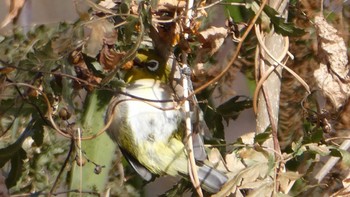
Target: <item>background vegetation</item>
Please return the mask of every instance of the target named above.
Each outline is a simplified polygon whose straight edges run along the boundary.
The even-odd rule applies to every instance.
[[[11,2],[10,11],[1,24],[1,29],[13,23],[10,33],[0,36],[0,165],[2,173],[0,177],[0,194],[4,196],[70,195],[113,196],[142,196],[144,183],[126,163],[117,149],[104,132],[104,113],[111,98],[125,83],[115,76],[119,69],[130,66],[137,49],[153,46],[163,56],[172,55],[180,65],[188,63],[192,70],[191,80],[211,134],[205,137],[208,147],[208,159],[229,176],[229,181],[216,196],[336,196],[347,196],[349,192],[349,124],[348,99],[350,94],[349,77],[349,1],[265,1],[195,1],[191,7],[192,15],[186,8],[192,2],[164,0],[140,2],[130,1],[74,1],[79,19],[73,23],[61,23],[28,27],[15,25],[26,1],[16,0]],[[239,116],[242,111],[253,107],[256,117],[256,130],[233,141],[225,140],[225,134],[235,131],[224,128]],[[236,95],[232,85],[240,70],[246,76],[253,95]],[[172,187],[166,188],[165,196],[181,195],[186,190],[197,195],[191,183],[181,180]],[[220,12],[226,14],[225,19],[214,18]],[[215,100],[223,101],[220,105],[215,105]],[[183,61],[182,56],[187,56],[187,62]]]

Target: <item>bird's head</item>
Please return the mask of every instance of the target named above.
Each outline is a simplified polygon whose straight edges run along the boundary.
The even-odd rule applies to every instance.
[[[170,72],[170,69],[168,65],[167,67],[167,61],[164,59],[153,50],[148,49],[148,50],[144,49],[140,49],[142,50],[139,50],[134,60],[133,61],[133,66],[131,69],[127,70],[125,75],[124,78],[127,83],[131,83],[137,80],[144,79],[154,79],[159,80],[165,83],[166,83],[168,79],[167,79]]]

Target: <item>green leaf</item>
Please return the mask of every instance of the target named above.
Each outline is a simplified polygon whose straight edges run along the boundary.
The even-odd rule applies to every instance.
[[[204,119],[209,129],[214,135],[214,137],[224,139],[224,126],[222,123],[222,117],[217,112],[213,110],[213,108],[209,106],[210,107],[205,108],[204,111]]]
[[[302,139],[300,139],[300,140],[296,142],[292,142],[292,144],[291,148],[294,153],[296,156],[300,156],[306,151],[308,150],[305,148],[306,147],[302,145]]]
[[[265,131],[265,132],[257,134],[254,138],[254,142],[260,144],[258,145],[262,145],[266,140],[270,138],[271,134],[271,131]]]
[[[246,9],[241,9],[239,6],[225,5],[225,14],[232,18],[234,21],[235,22],[241,22],[245,19],[251,16],[248,14]],[[236,0],[229,0],[225,2],[239,2]]]
[[[35,122],[33,126],[33,135],[32,137],[36,145],[37,146],[41,146],[43,144],[44,138],[44,127],[43,127],[45,123],[44,122],[42,119],[37,119],[39,120]]]
[[[89,69],[90,70],[94,73],[94,76],[98,76],[103,77],[102,73],[103,69],[101,65],[96,59],[91,57],[84,54],[83,55],[84,61]]]
[[[320,141],[324,139],[323,133],[324,134],[323,130],[320,129],[318,130],[317,131],[312,133],[311,137],[311,141],[315,143],[319,143]]]
[[[223,118],[228,124],[229,119],[236,120],[240,113],[240,112],[244,110],[252,107],[252,102],[250,98],[243,96],[235,96],[219,106],[216,110]],[[243,100],[237,101],[241,98],[245,98]]]
[[[348,167],[350,167],[350,153],[346,150],[341,149],[337,148],[333,148],[332,150],[331,148],[331,152],[330,155],[336,157],[340,157],[342,158],[341,162]]]
[[[334,157],[342,157],[342,155],[338,148],[334,148],[330,149],[331,151],[330,155]]]
[[[306,32],[302,29],[295,27],[295,25],[294,24],[289,22],[285,22],[285,19],[281,17],[277,16],[280,14],[278,12],[271,7],[267,5],[264,7],[264,11],[268,17],[269,17],[272,24],[274,26],[275,32],[284,36],[301,36],[305,34]]]
[[[348,167],[350,167],[350,154],[347,150],[343,150],[341,149],[339,150],[342,156],[342,160],[341,160],[343,164],[347,166]]]
[[[73,88],[73,80],[66,77],[63,77],[61,81],[62,85],[62,95],[64,100],[69,103],[70,106],[74,106],[73,100],[72,98],[74,88],[73,90],[72,86]],[[61,68],[63,73],[70,75],[75,75],[73,70],[73,66],[69,65],[62,65]]]
[[[29,122],[27,127],[25,130],[17,140],[12,144],[4,148],[0,149],[0,168],[1,168],[22,149],[22,144],[26,138],[32,135],[33,131],[33,125],[35,124],[35,120],[31,120],[33,121]]]
[[[22,174],[22,169],[24,161],[27,157],[26,158],[26,153],[21,147],[18,152],[12,156],[11,161],[11,169],[6,180],[6,185],[9,189],[10,188],[16,185],[17,181],[18,181]]]

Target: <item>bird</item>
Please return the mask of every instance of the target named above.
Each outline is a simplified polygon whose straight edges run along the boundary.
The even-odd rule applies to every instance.
[[[186,129],[185,125],[184,112],[177,107],[176,99],[176,94],[169,84],[169,76],[171,69],[164,58],[161,58],[153,49],[140,49],[137,54],[134,60],[134,66],[125,72],[124,79],[127,85],[123,88],[122,94],[117,94],[111,101],[108,107],[105,119],[106,123],[111,120],[107,132],[111,139],[117,143],[122,153],[128,162],[143,179],[147,181],[151,181],[157,176],[167,175],[174,176],[179,176],[189,179],[188,160],[188,155],[185,148],[184,139]],[[206,164],[202,161],[206,156],[202,139],[198,134],[193,136],[194,142],[194,152],[196,160],[198,177],[202,188],[208,192],[213,193],[217,193],[226,182],[228,178],[224,173],[217,170]]]

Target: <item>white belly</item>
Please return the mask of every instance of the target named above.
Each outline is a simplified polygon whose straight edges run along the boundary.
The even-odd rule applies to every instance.
[[[118,143],[120,147],[126,150],[143,165],[153,173],[158,174],[165,174],[176,175],[179,171],[186,175],[187,167],[186,156],[184,150],[184,145],[179,135],[175,138],[175,134],[182,134],[184,128],[181,110],[175,109],[176,105],[173,101],[172,92],[169,87],[157,81],[149,79],[144,79],[130,85],[126,89],[126,93],[132,96],[122,95],[118,96],[110,106],[108,114],[114,111],[114,120],[108,130],[109,135]],[[158,102],[149,101],[154,100]],[[135,96],[140,98],[132,97]]]
[[[133,134],[133,140],[137,143],[144,140],[147,140],[151,142],[155,140],[159,140],[165,142],[176,132],[179,125],[182,120],[181,112],[173,109],[176,107],[175,101],[174,103],[171,89],[167,86],[157,81],[149,79],[143,79],[137,81],[126,88],[126,93],[132,95],[130,97],[125,95],[118,97],[119,100],[128,99],[121,102],[116,105],[117,113],[114,115],[121,121],[113,122],[118,125],[112,126],[116,129],[114,130],[116,137],[119,135],[120,129],[123,124],[127,124]],[[134,99],[132,96],[139,97]],[[149,101],[153,100],[157,102]]]

